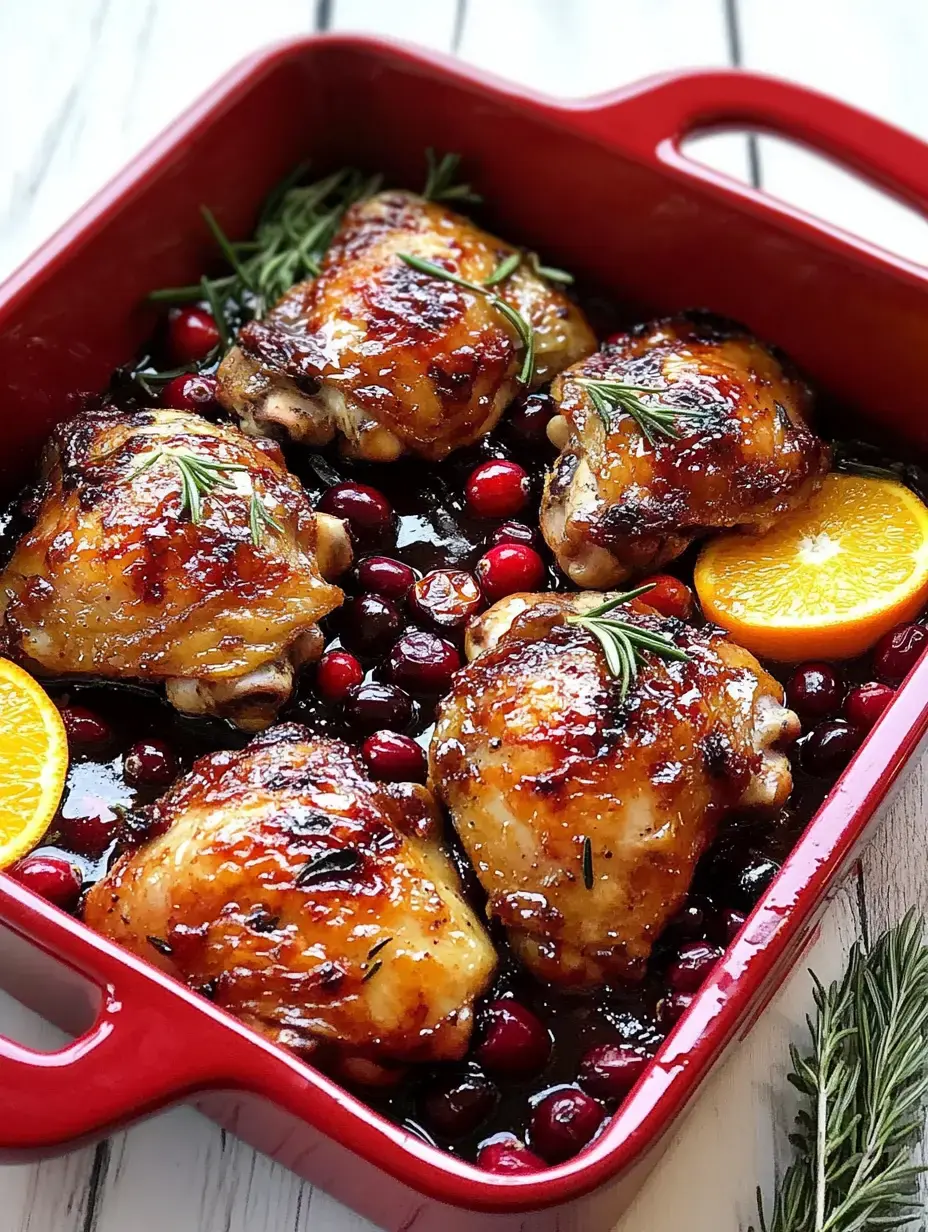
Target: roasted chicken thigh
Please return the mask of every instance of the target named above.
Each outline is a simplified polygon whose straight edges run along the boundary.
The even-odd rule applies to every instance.
[[[610,341],[604,348],[562,373],[551,388],[560,413],[549,424],[549,435],[562,452],[547,477],[541,512],[541,530],[564,572],[581,587],[610,587],[632,574],[649,571],[679,556],[693,540],[712,530],[735,527],[765,530],[777,515],[805,504],[829,468],[831,452],[810,428],[811,392],[777,355],[738,326],[705,314],[691,314],[650,323]],[[629,399],[663,413],[664,426],[643,425],[627,409]]]
[[[33,501],[35,524],[20,540],[0,580],[0,628],[6,652],[39,674],[120,678],[165,683],[169,700],[183,713],[224,715],[248,731],[267,725],[291,693],[296,668],[321,652],[322,638],[317,621],[341,602],[342,592],[325,579],[350,565],[351,550],[343,522],[315,515],[299,482],[287,472],[277,444],[252,440],[231,425],[213,424],[194,414],[170,410],[147,410],[134,413],[87,412],[56,429],[46,453],[42,479]]]
[[[420,258],[472,283],[482,284],[515,250],[444,207],[407,192],[383,192],[351,207],[326,256],[320,276],[292,288],[264,319],[247,324],[219,370],[220,398],[250,433],[284,436],[318,447],[338,436],[346,453],[373,461],[391,461],[407,451],[435,461],[489,432],[518,391],[525,346],[511,320],[486,295],[410,267],[399,254]],[[536,355],[532,385],[539,385],[595,348],[595,340],[581,312],[525,259],[493,292],[518,311],[533,330]]]
[[[89,894],[84,917],[90,925],[197,989],[275,1041],[307,1053],[320,1049],[340,1073],[361,1082],[383,1082],[395,1062],[451,1060],[465,1053],[473,1023],[473,1002],[492,978],[497,958],[485,931],[461,896],[457,876],[436,842],[438,819],[429,791],[419,785],[373,783],[344,742],[316,737],[301,725],[284,724],[259,735],[244,750],[208,754],[153,807],[144,821],[155,836],[137,851],[126,853]]]
[[[515,595],[501,601],[473,623],[468,640],[469,662],[440,706],[430,753],[430,777],[488,894],[488,911],[504,923],[516,953],[540,979],[582,989],[641,975],[654,941],[685,899],[697,862],[727,811],[781,805],[791,789],[790,766],[779,746],[798,734],[798,719],[783,704],[783,691],[751,655],[712,627],[699,629],[661,617],[637,601],[621,607],[621,618],[646,633],[669,636],[687,660],[674,662],[647,652],[624,700],[599,639],[576,618],[608,597],[587,592],[569,595]]]

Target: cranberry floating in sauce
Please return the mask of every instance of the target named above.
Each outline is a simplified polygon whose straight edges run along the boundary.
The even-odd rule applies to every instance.
[[[369,681],[353,687],[347,693],[344,704],[345,717],[356,735],[365,736],[381,729],[401,731],[409,726],[413,713],[411,699],[405,691],[392,684]]]
[[[132,746],[125,755],[123,764],[125,779],[136,786],[167,786],[177,777],[178,765],[174,752],[166,741],[158,739],[140,741]]]
[[[461,666],[460,654],[450,642],[432,633],[418,630],[410,630],[397,640],[390,654],[387,666],[387,673],[391,682],[418,696],[435,696],[445,693],[449,688],[453,675]]]
[[[658,1026],[665,1032],[670,1030],[679,1020],[695,999],[695,993],[676,991],[671,991],[658,1002],[656,1013]]]
[[[842,690],[836,671],[827,663],[812,662],[802,665],[791,676],[785,688],[787,705],[796,712],[802,720],[816,720],[833,715],[840,708]]]
[[[16,862],[6,870],[10,877],[63,910],[70,911],[76,907],[82,888],[82,879],[76,867],[63,858],[38,855],[30,855]]]
[[[536,1105],[531,1119],[530,1134],[530,1146],[550,1164],[562,1162],[575,1155],[592,1140],[603,1121],[604,1111],[601,1105],[579,1088],[568,1087],[551,1092]]]
[[[544,587],[545,575],[544,562],[538,553],[530,547],[518,544],[504,544],[490,549],[479,561],[477,567],[477,577],[488,600],[494,602],[511,594],[523,591],[536,591]]]
[[[341,702],[351,688],[362,683],[364,676],[363,668],[356,657],[345,651],[334,650],[323,655],[319,661],[316,671],[316,683],[319,694],[328,702]]]
[[[601,1100],[621,1100],[635,1084],[650,1060],[646,1053],[631,1043],[623,1042],[615,1044],[603,1044],[590,1049],[582,1059],[578,1076],[579,1083],[587,1093]]]
[[[417,619],[434,625],[441,630],[454,630],[462,627],[482,608],[484,601],[480,587],[472,574],[463,570],[437,569],[429,572],[412,587],[408,601],[411,612]]]
[[[120,824],[119,820],[115,815],[107,817],[97,814],[88,814],[76,817],[60,818],[57,828],[60,836],[60,845],[73,852],[92,858],[97,858],[103,854],[117,836]]]
[[[657,574],[643,579],[641,585],[651,585],[653,588],[641,596],[642,601],[655,609],[664,616],[686,619],[692,614],[694,603],[692,592],[684,582],[669,574]]]
[[[384,495],[376,489],[367,485],[349,482],[345,482],[329,488],[323,495],[318,503],[319,511],[344,519],[356,544],[370,547],[384,544],[393,539],[395,528],[395,517],[391,506]]]
[[[725,908],[718,917],[716,931],[719,935],[720,942],[725,945],[730,944],[738,934],[746,921],[747,917],[745,912],[732,908]]]
[[[489,541],[489,546],[499,546],[505,544],[515,544],[528,546],[537,550],[541,541],[540,535],[533,528],[522,522],[509,520],[503,523],[492,532]]]
[[[390,782],[425,782],[427,767],[424,749],[410,737],[388,730],[372,733],[362,745],[362,755],[373,777],[378,780]]]
[[[376,594],[364,594],[348,600],[344,605],[338,617],[341,640],[350,651],[362,657],[379,657],[389,649],[403,629],[403,620],[395,602]]]
[[[416,580],[415,571],[405,563],[386,556],[370,556],[360,562],[355,571],[355,578],[360,589],[364,592],[379,595],[397,602],[403,599]]]
[[[66,705],[59,708],[71,751],[79,753],[93,751],[100,751],[113,742],[113,732],[109,723],[93,711],[80,705]]]
[[[539,1072],[547,1063],[551,1050],[551,1041],[549,1033],[537,1016],[518,1002],[502,999],[490,1003],[484,1011],[486,1025],[483,1037],[475,1049],[475,1057],[489,1072],[522,1076]]]
[[[511,407],[507,414],[507,422],[510,433],[520,443],[532,449],[537,449],[548,446],[547,425],[557,412],[557,407],[552,397],[545,393],[532,393],[522,398]]]
[[[178,364],[192,364],[205,359],[220,345],[220,334],[212,314],[201,308],[185,306],[173,309],[168,317],[168,345],[172,360]]]
[[[530,485],[527,473],[519,464],[508,460],[492,459],[477,466],[468,479],[466,487],[467,510],[474,516],[480,518],[505,518],[514,516],[523,510],[529,501]]]
[[[512,1137],[504,1140],[488,1143],[480,1149],[476,1161],[478,1166],[492,1173],[504,1175],[517,1175],[537,1172],[546,1166],[542,1159],[516,1138]]]
[[[843,770],[861,743],[862,733],[843,720],[830,720],[819,724],[801,742],[801,759],[803,768],[813,775],[824,776],[833,776]]]
[[[873,661],[876,674],[892,684],[899,684],[915,665],[928,642],[928,629],[919,624],[911,623],[901,625],[885,634],[877,643],[873,653]]]
[[[867,682],[851,690],[844,703],[844,714],[850,724],[862,731],[869,731],[875,724],[894,696],[894,689],[889,685],[878,682]]]
[[[188,410],[202,413],[206,411],[218,409],[218,381],[213,377],[193,373],[181,375],[166,383],[161,391],[160,402],[163,407],[174,409]]]
[[[473,1132],[492,1112],[498,1100],[498,1090],[483,1074],[469,1073],[462,1076],[445,1076],[436,1080],[421,1100],[422,1111],[430,1127],[439,1137],[451,1140],[459,1139]]]
[[[669,987],[676,991],[690,993],[696,992],[708,976],[722,955],[720,948],[705,941],[695,940],[681,945],[674,960],[668,969],[666,977]]]

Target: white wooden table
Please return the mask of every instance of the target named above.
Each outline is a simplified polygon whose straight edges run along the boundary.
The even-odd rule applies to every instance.
[[[783,75],[848,98],[928,138],[928,7],[923,0],[492,0],[77,0],[0,0],[0,277],[6,274],[169,120],[234,62],[264,42],[321,28],[378,31],[456,53],[471,62],[557,95],[601,92],[652,72],[683,66],[739,64]],[[184,1108],[57,1161],[0,1170],[0,1232],[345,1232],[372,1226]],[[618,1227],[623,1232],[738,1232],[754,1217],[754,1185],[769,1189],[793,1112],[784,1080],[789,1040],[800,1038],[812,998],[804,969],[795,973],[743,1045],[707,1085],[651,1179]],[[705,140],[699,156],[736,176],[758,178],[762,188],[928,264],[928,228],[921,219],[810,155],[765,137],[751,150],[745,137],[729,136]],[[837,894],[808,962],[826,979],[836,974],[862,926],[880,931],[912,904],[928,907],[924,771],[913,771],[852,883]],[[53,1030],[0,993],[0,1031],[31,1043],[55,1040]]]

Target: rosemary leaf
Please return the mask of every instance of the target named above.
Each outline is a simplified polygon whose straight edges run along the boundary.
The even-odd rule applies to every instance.
[[[393,941],[393,937],[387,937],[382,939],[373,946],[372,946],[367,955],[368,960],[372,959],[379,953],[389,944]]]
[[[650,445],[655,446],[658,437],[673,440],[679,439],[675,421],[682,419],[703,421],[711,417],[711,410],[670,406],[659,402],[645,402],[640,395],[653,396],[667,392],[662,389],[632,385],[608,379],[582,378],[576,383],[587,390],[594,407],[608,433],[613,430],[615,416],[625,413],[632,417]]]
[[[335,880],[356,870],[361,862],[361,854],[350,848],[330,850],[307,862],[296,877],[297,886],[302,887],[321,884],[328,881]]]
[[[504,281],[521,265],[522,255],[520,251],[515,251],[502,260],[487,279],[485,279],[483,285],[487,287],[495,286]]]
[[[584,885],[587,890],[592,890],[594,883],[592,844],[591,838],[587,836],[583,839],[582,862],[582,868]]]
[[[453,201],[472,204],[480,204],[483,198],[471,188],[470,184],[457,181],[462,156],[455,153],[447,153],[438,158],[433,148],[429,147],[426,151],[427,171],[426,183],[422,194],[427,200],[438,201]]]
[[[571,285],[574,281],[573,275],[563,269],[542,264],[536,252],[527,253],[529,263],[534,273],[548,281],[565,285]]]
[[[381,960],[377,960],[365,971],[360,982],[365,983],[379,972],[382,968],[383,964]]]
[[[252,544],[256,547],[261,544],[265,528],[273,529],[279,533],[283,533],[283,527],[269,512],[257,493],[253,488],[250,500],[249,516]]]

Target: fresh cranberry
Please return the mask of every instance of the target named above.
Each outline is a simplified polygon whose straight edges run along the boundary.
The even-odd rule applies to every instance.
[[[900,625],[883,636],[876,644],[873,660],[876,674],[893,684],[899,684],[919,659],[928,639],[928,629],[921,625],[912,623]]]
[[[357,483],[345,482],[328,489],[317,504],[321,512],[344,519],[347,523],[352,536],[357,544],[372,546],[392,540],[395,528],[395,520],[392,508],[382,493],[372,487]]]
[[[490,1115],[498,1100],[498,1093],[494,1085],[482,1074],[470,1073],[463,1076],[450,1076],[439,1080],[427,1091],[422,1100],[422,1109],[429,1124],[440,1137],[453,1140],[463,1137],[472,1132]]]
[[[61,844],[66,849],[88,857],[95,858],[103,854],[116,837],[119,826],[119,819],[115,816],[106,817],[99,814],[90,814],[76,817],[60,818],[58,828]]]
[[[851,690],[844,703],[844,714],[850,724],[862,731],[869,731],[875,724],[894,696],[894,691],[891,686],[877,682],[867,682]]]
[[[218,408],[218,382],[214,377],[195,374],[184,374],[174,378],[163,387],[160,397],[161,405],[168,408],[195,411],[199,412]]]
[[[587,1093],[601,1100],[621,1100],[642,1074],[649,1060],[648,1055],[630,1043],[600,1045],[589,1050],[582,1059],[577,1080]]]
[[[394,602],[377,594],[363,594],[347,601],[341,610],[339,626],[342,640],[349,650],[363,657],[378,657],[387,651],[402,631],[403,621],[399,611]]]
[[[534,1013],[515,1001],[502,999],[492,1002],[485,1008],[486,1030],[475,1052],[476,1059],[490,1072],[522,1075],[535,1074],[545,1067],[551,1051],[551,1040],[548,1031]]]
[[[537,1172],[546,1166],[544,1161],[516,1138],[512,1137],[505,1140],[489,1143],[481,1148],[477,1157],[477,1165],[487,1171],[503,1175],[515,1175]]]
[[[78,705],[61,706],[59,711],[66,731],[70,748],[74,751],[83,752],[89,750],[100,750],[113,742],[113,733],[109,724],[92,710]]]
[[[178,765],[175,754],[167,742],[159,739],[153,739],[138,742],[131,747],[124,756],[123,766],[125,778],[131,783],[138,786],[164,786],[169,784],[177,777]]]
[[[529,479],[525,470],[518,464],[507,460],[493,459],[478,465],[469,477],[466,487],[466,495],[469,513],[478,518],[505,518],[515,516],[527,505],[530,493]]]
[[[425,753],[419,744],[410,737],[387,730],[375,732],[366,739],[362,748],[362,755],[374,779],[390,782],[425,782],[427,768]]]
[[[185,306],[171,310],[168,321],[168,343],[172,359],[179,364],[191,364],[206,358],[220,345],[220,334],[212,314],[201,308]]]
[[[489,541],[491,547],[496,546],[517,544],[527,546],[537,550],[540,544],[540,537],[535,529],[522,522],[509,520],[503,523],[492,532]]]
[[[670,988],[676,991],[692,993],[697,991],[708,976],[722,955],[721,948],[704,941],[697,940],[685,943],[678,949],[677,956],[668,969],[666,979]]]
[[[443,630],[453,630],[461,627],[483,607],[483,595],[477,582],[473,575],[463,570],[437,569],[428,573],[414,585],[409,595],[409,605],[414,616]]]
[[[545,567],[541,557],[534,549],[523,545],[505,544],[490,549],[479,561],[477,567],[477,576],[486,597],[492,602],[519,591],[536,591],[543,586],[545,578]]]
[[[394,685],[371,681],[349,688],[344,704],[344,713],[352,728],[360,735],[364,736],[383,729],[402,730],[409,726],[412,716],[412,704],[408,694]]]
[[[415,695],[433,696],[445,693],[449,688],[453,675],[461,666],[460,654],[451,643],[432,633],[412,629],[398,639],[390,654],[387,665],[387,675],[392,682]]]
[[[350,689],[363,681],[364,671],[358,660],[348,652],[335,650],[324,654],[317,665],[316,680],[317,688],[322,697],[329,702],[339,702],[343,700]]]
[[[529,1131],[531,1145],[549,1164],[559,1163],[573,1156],[591,1141],[602,1123],[604,1111],[601,1105],[579,1088],[569,1087],[551,1092],[535,1106]]]
[[[693,596],[691,590],[684,582],[669,574],[659,574],[646,578],[641,584],[651,584],[653,588],[641,596],[642,601],[655,609],[664,616],[686,619],[693,613]]]
[[[30,855],[14,863],[7,871],[10,877],[50,902],[67,911],[73,910],[79,899],[82,887],[82,878],[77,868],[63,858],[38,855]]]
[[[740,932],[746,921],[748,915],[744,912],[733,908],[726,908],[719,915],[715,932],[719,934],[721,942],[725,945],[730,944]]]
[[[695,994],[673,990],[660,1000],[657,1006],[656,1016],[659,1027],[665,1032],[670,1030],[679,1020],[695,999]]]
[[[376,594],[395,601],[402,600],[416,580],[414,569],[404,563],[385,556],[370,556],[360,562],[356,568],[355,575],[358,586],[363,592]]]
[[[830,720],[819,724],[802,740],[801,757],[803,767],[811,774],[824,777],[834,776],[844,769],[861,742],[862,732],[842,720]]]
[[[547,425],[557,412],[557,407],[552,397],[544,393],[533,393],[526,396],[509,409],[508,416],[509,429],[519,442],[530,448],[541,448],[547,443]]]
[[[785,689],[787,704],[803,719],[816,720],[830,716],[838,710],[841,700],[841,688],[837,675],[831,666],[826,663],[813,662],[800,666],[789,679]]]

